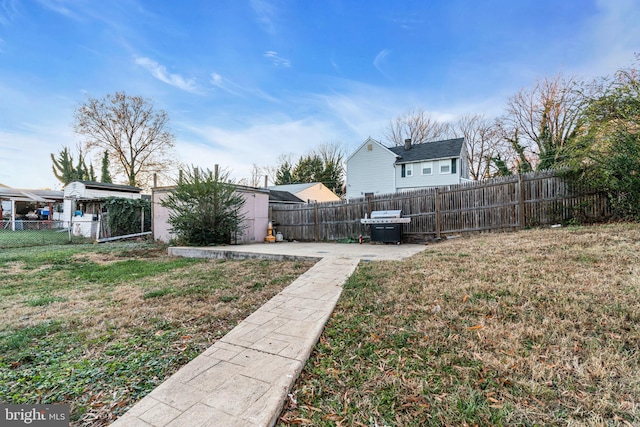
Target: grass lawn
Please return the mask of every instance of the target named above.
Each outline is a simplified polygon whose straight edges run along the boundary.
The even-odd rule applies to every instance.
[[[403,262],[363,262],[349,280],[336,309],[305,368],[280,419],[278,426],[454,426],[519,425],[523,426],[614,425],[627,426],[640,425],[640,224],[622,224],[605,226],[536,230],[505,234],[487,234],[450,240],[430,246],[425,252]]]
[[[166,248],[148,243],[110,243],[98,245],[69,245],[8,249],[0,251],[0,403],[67,403],[71,405],[72,426],[101,426],[109,423],[179,368],[200,353],[310,267],[312,262],[287,262],[219,260],[202,260],[168,257]]]
[[[29,246],[49,244],[64,244],[69,242],[69,233],[60,229],[48,230],[23,230],[13,231],[9,229],[0,229],[0,248],[5,248]],[[79,241],[83,238],[73,236],[73,241]]]

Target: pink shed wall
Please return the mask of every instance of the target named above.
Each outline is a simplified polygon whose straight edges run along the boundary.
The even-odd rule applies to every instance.
[[[238,243],[250,243],[263,242],[267,234],[268,218],[268,210],[269,194],[262,190],[238,187],[237,191],[245,198],[245,204],[243,207],[243,214],[245,218],[245,229],[242,236],[238,236]],[[153,239],[167,243],[173,237],[169,230],[171,226],[168,224],[169,210],[161,206],[161,201],[169,194],[173,187],[152,188]]]

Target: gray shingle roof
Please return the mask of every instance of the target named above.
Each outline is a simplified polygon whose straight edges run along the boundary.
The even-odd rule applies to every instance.
[[[124,192],[140,193],[141,189],[140,188],[128,185],[124,185],[109,183],[96,182],[94,181],[81,180],[77,182],[83,183],[86,188],[100,189],[109,190],[116,190]]]
[[[269,192],[269,201],[274,202],[281,202],[300,203],[304,203],[304,201],[287,191],[271,190]]]
[[[319,183],[315,182],[313,183],[305,183],[289,184],[269,186],[267,188],[270,190],[286,191],[291,193],[295,195],[297,193],[305,190]]]
[[[434,159],[460,157],[462,148],[464,143],[464,138],[456,138],[447,140],[437,141],[419,144],[413,144],[409,150],[405,150],[404,146],[389,147],[389,150],[400,157],[395,161],[398,164],[415,162]]]

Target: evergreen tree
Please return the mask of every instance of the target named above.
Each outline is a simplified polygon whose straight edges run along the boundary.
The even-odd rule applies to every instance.
[[[282,156],[275,173],[275,185],[282,185],[300,183],[309,183],[320,182],[340,196],[343,192],[344,182],[344,154],[338,143],[322,144],[308,155],[299,158],[298,162],[293,165],[288,157]]]
[[[53,163],[52,168],[55,177],[62,183],[66,185],[75,180],[95,180],[95,176],[92,165],[88,170],[84,157],[80,151],[76,165],[74,167],[74,159],[67,147],[63,147],[63,150],[59,153],[57,159],[52,152],[50,155]]]
[[[292,171],[292,177],[294,182],[299,183],[304,183],[321,182],[322,180],[324,169],[322,160],[319,156],[314,154],[315,155],[309,155],[302,157]]]
[[[284,185],[293,183],[292,168],[291,163],[286,159],[278,168],[276,172],[276,176],[275,185]]]
[[[94,169],[93,164],[90,164],[88,172],[87,171],[88,180],[92,181],[96,181],[96,177]],[[86,164],[85,167],[86,169]]]
[[[498,154],[497,156],[490,158],[490,162],[492,163],[496,170],[494,177],[495,176],[509,176],[513,175],[512,171],[509,168],[506,163],[502,158],[501,160],[501,156]]]
[[[543,116],[540,126],[538,145],[540,149],[539,158],[539,162],[537,165],[536,170],[545,170],[553,168],[557,164],[560,147],[554,143],[549,126],[549,121],[547,113],[544,111]]]
[[[169,212],[168,222],[172,227],[171,231],[177,236],[178,243],[193,245],[228,244],[244,229],[242,209],[245,203],[243,196],[237,192],[235,185],[229,178],[229,173],[225,171],[213,173],[209,170],[201,172],[196,168],[182,170],[177,185],[162,202],[162,206],[168,208]]]
[[[78,160],[75,170],[76,172],[77,180],[84,180],[86,179],[85,166],[82,157],[80,153]]]
[[[108,152],[105,150],[102,161],[101,172],[101,182],[106,183],[112,183],[112,178],[110,174],[109,167],[109,159]]]
[[[62,183],[66,185],[76,179],[75,169],[73,166],[73,157],[71,156],[67,147],[64,147],[62,151],[59,153],[57,159],[52,152],[50,155],[53,163],[52,168],[54,176]]]

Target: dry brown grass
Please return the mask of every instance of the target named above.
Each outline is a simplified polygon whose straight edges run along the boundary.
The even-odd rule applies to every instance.
[[[622,224],[582,228],[533,230],[518,233],[479,235],[442,242],[406,262],[374,262],[362,265],[347,285],[342,298],[294,391],[297,402],[282,413],[281,425],[640,425],[640,225]]]

